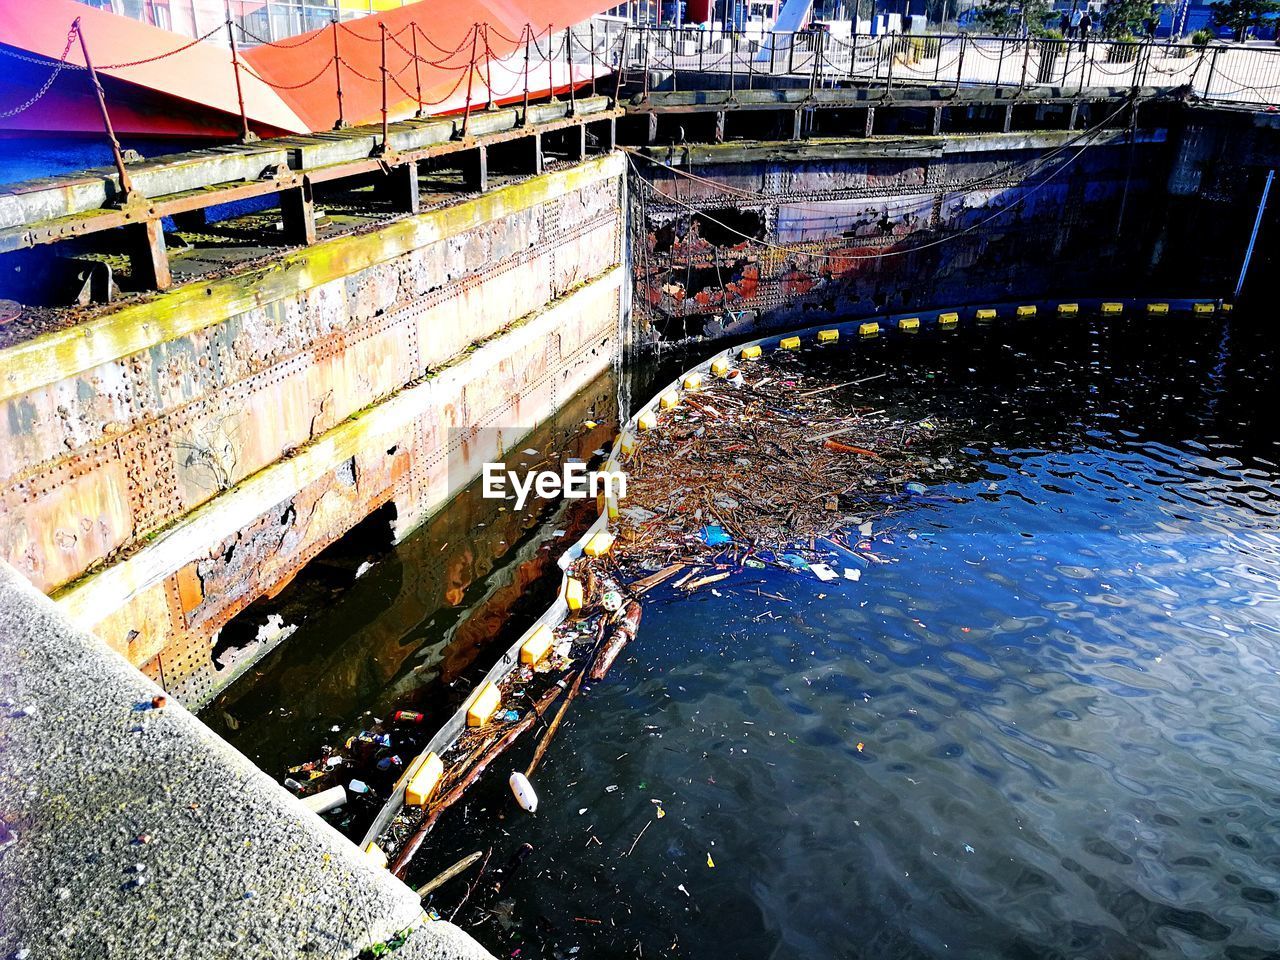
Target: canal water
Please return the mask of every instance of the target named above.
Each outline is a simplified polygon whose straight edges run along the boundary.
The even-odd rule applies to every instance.
[[[640,634],[604,680],[577,699],[534,779],[541,801],[535,816],[517,809],[504,781],[527,762],[533,740],[511,754],[436,826],[409,879],[419,884],[472,850],[488,856],[486,873],[472,889],[475,870],[441,888],[428,905],[463,926],[499,957],[875,958],[1268,957],[1280,946],[1280,571],[1276,344],[1257,318],[1046,319],[863,343],[824,359],[867,381],[860,401],[896,416],[935,417],[965,439],[954,482],[933,486],[875,533],[875,562],[856,565],[860,579],[823,583],[808,574],[750,570],[687,597],[666,586],[647,594]],[[233,705],[241,747],[270,742],[315,750],[290,722],[243,699]],[[309,701],[310,691],[276,684],[273,711]],[[384,710],[394,700],[371,674],[360,696]],[[304,660],[309,628],[305,623],[280,654]],[[277,750],[264,765],[275,775],[288,750]],[[371,597],[365,618],[389,618]]]

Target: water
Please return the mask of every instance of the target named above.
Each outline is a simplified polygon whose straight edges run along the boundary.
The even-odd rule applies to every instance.
[[[868,404],[961,423],[968,446],[956,480],[892,519],[857,583],[751,570],[684,599],[661,587],[647,597],[640,634],[604,681],[577,699],[535,778],[542,805],[533,817],[515,808],[504,779],[527,762],[533,739],[514,751],[438,824],[409,878],[419,884],[470,851],[491,851],[487,870],[454,918],[499,957],[866,958],[1260,958],[1280,955],[1280,648],[1276,346],[1261,322],[1241,315],[1229,322],[1166,318],[1044,320],[857,345],[837,361],[857,376],[888,374],[863,386]],[[405,607],[404,592],[344,601],[354,657],[330,634],[324,660],[334,672],[347,662],[341,722],[358,723],[359,705],[429,707],[450,691],[414,688],[412,674],[386,670],[385,658],[421,643],[433,598]],[[270,684],[226,700],[238,741],[272,772],[313,754],[330,718],[318,719],[308,649],[334,627],[304,625],[266,669]],[[476,869],[440,889],[429,905],[449,917],[465,896]],[[405,571],[432,548],[413,540],[403,561]],[[551,570],[521,580],[532,598]],[[521,864],[510,865],[522,843],[535,849]],[[359,641],[378,625],[379,646]]]
[[[455,918],[498,956],[541,957],[835,958],[1266,957],[1280,946],[1280,780],[1280,613],[1275,404],[1275,346],[1247,321],[1131,320],[1044,322],[857,347],[846,363],[859,374],[889,373],[867,386],[870,403],[971,423],[966,480],[937,490],[892,524],[858,583],[752,571],[681,600],[660,589],[649,596],[639,637],[607,679],[578,700],[535,779],[542,801],[535,817],[516,809],[504,777],[527,761],[529,743],[441,821],[411,879],[421,882],[469,851],[493,849],[488,870]],[[455,880],[432,903],[449,917],[468,888]],[[503,870],[522,842],[535,848],[524,864]],[[790,605],[754,595],[755,586],[789,597]]]

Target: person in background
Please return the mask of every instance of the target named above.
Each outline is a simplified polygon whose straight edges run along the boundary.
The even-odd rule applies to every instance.
[[[1070,31],[1069,36],[1074,39],[1079,38],[1081,31],[1081,25],[1083,14],[1082,10],[1074,4],[1073,5],[1070,16]]]
[[[1070,15],[1064,11],[1061,16],[1059,23],[1059,31],[1063,38],[1069,38],[1071,34],[1071,24]]]
[[[1080,24],[1080,38],[1087,41],[1093,26],[1093,20],[1091,12],[1086,9],[1082,16]]]

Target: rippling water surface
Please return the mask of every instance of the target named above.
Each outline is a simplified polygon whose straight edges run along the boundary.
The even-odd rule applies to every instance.
[[[487,873],[455,918],[500,957],[1087,958],[1280,956],[1280,615],[1275,338],[1241,315],[1231,322],[1055,320],[860,345],[838,361],[860,375],[888,373],[864,387],[869,404],[967,422],[966,480],[930,490],[878,532],[875,562],[854,583],[751,570],[686,599],[660,589],[649,596],[639,637],[606,679],[577,700],[536,777],[542,807],[533,817],[514,807],[505,774],[527,762],[529,743],[441,821],[413,876],[419,883],[467,852],[493,848]],[[466,890],[466,881],[443,887],[433,905],[448,917]],[[535,849],[520,865],[510,863],[523,842]],[[792,602],[758,597],[756,586]]]

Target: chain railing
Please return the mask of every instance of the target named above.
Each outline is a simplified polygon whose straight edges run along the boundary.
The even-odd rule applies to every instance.
[[[861,83],[882,84],[889,94],[895,85],[952,85],[955,90],[972,86],[1055,87],[1067,96],[1095,86],[1183,88],[1202,99],[1273,106],[1280,104],[1280,49],[1217,44],[1197,45],[1117,39],[1051,39],[953,34],[891,34],[838,36],[818,31],[741,33],[716,29],[628,26],[620,70],[636,76],[646,95],[652,76],[662,75],[665,83],[678,84],[680,74],[713,73],[727,75],[730,90],[750,89],[765,77],[801,79],[814,89]]]

